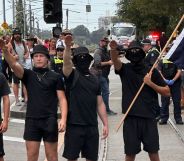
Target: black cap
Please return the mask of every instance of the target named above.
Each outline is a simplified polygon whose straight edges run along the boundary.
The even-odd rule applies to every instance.
[[[126,49],[126,54],[125,55],[126,59],[130,60],[131,62],[132,58],[132,57],[136,56],[137,58],[137,55],[140,59],[141,60],[145,58],[146,54],[142,48],[140,47],[133,47]]]
[[[85,55],[89,55],[92,61],[93,59],[93,58],[89,53],[89,52],[88,48],[84,47],[76,47],[78,48],[74,48],[73,53],[73,55],[74,57],[78,55],[84,54]]]
[[[32,35],[27,35],[26,40],[29,41],[34,41],[32,42],[37,43],[37,39]]]
[[[141,44],[146,45],[150,44],[151,46],[151,40],[149,39],[144,39],[141,43]]]
[[[14,28],[12,31],[12,33],[13,35],[18,34],[22,35],[21,34],[21,30],[18,28]]]
[[[31,55],[31,58],[33,58],[34,54],[38,53],[42,53],[43,54],[49,59],[50,59],[50,57],[48,49],[43,45],[36,45],[33,49],[33,51]]]

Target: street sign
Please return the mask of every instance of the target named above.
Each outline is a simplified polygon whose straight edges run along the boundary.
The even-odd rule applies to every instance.
[[[9,27],[7,23],[5,22],[4,21],[2,25],[1,25],[4,29],[8,29]]]

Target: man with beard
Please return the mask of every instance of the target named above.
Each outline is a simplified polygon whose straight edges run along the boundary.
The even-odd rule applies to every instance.
[[[124,144],[126,157],[125,158],[126,161],[134,161],[136,156],[141,150],[141,142],[145,151],[148,152],[151,161],[160,161],[158,152],[159,148],[159,138],[158,133],[157,122],[155,119],[154,107],[155,105],[155,100],[157,97],[157,92],[163,95],[170,95],[169,87],[166,85],[159,72],[155,68],[152,72],[152,74],[148,74],[149,68],[144,64],[145,52],[139,47],[132,47],[126,50],[125,56],[131,63],[122,63],[119,58],[119,54],[117,50],[117,44],[115,41],[111,41],[110,45],[111,49],[110,52],[112,61],[113,61],[115,69],[115,73],[119,75],[122,83],[122,110],[124,114],[130,105],[133,99],[143,83],[145,83],[143,88],[132,107],[127,116],[124,122],[123,129]]]
[[[12,30],[12,39],[8,44],[8,50],[15,58],[19,64],[23,67],[24,67],[26,62],[26,57],[27,59],[29,55],[28,50],[26,46],[24,41],[23,41],[21,37],[21,33],[20,29],[16,28]],[[20,80],[13,72],[13,90],[15,97],[15,101],[16,101],[15,105],[19,106],[21,105],[19,101],[19,88]],[[25,103],[27,103],[27,92],[23,84],[23,95]]]
[[[16,60],[14,56],[8,52],[7,48],[2,40],[0,40],[0,46],[5,54],[5,58],[17,77],[22,80],[26,87],[29,96],[27,106],[25,123],[24,136],[25,141],[26,139],[27,157],[27,161],[37,161],[39,156],[39,151],[42,138],[44,143],[45,149],[46,157],[48,161],[58,161],[57,149],[58,141],[58,131],[64,131],[66,126],[67,110],[67,103],[64,91],[64,85],[62,80],[59,74],[53,72],[48,68],[50,56],[48,50],[45,46],[41,45],[37,45],[33,48],[33,52],[31,56],[34,65],[33,70],[23,68]],[[61,112],[61,120],[57,123],[57,118],[58,104]]]
[[[96,49],[94,53],[94,62],[93,67],[97,72],[97,76],[98,76],[101,87],[102,97],[106,107],[106,111],[108,115],[115,115],[118,113],[116,113],[110,109],[109,104],[109,93],[110,95],[109,88],[109,81],[108,76],[110,72],[111,65],[113,65],[108,51],[107,48],[108,42],[109,44],[108,38],[105,38],[101,39],[99,44],[99,48]]]
[[[63,156],[69,160],[67,161],[75,161],[78,159],[80,151],[82,153],[82,157],[86,158],[86,160],[91,161],[96,161],[98,156],[99,138],[97,115],[98,114],[103,124],[103,138],[106,138],[108,135],[108,124],[106,112],[105,107],[101,94],[100,85],[96,77],[89,72],[89,68],[90,64],[93,59],[91,55],[89,54],[89,50],[85,47],[79,47],[74,49],[73,58],[73,63],[71,57],[72,36],[68,34],[65,38],[65,44],[66,46],[64,51],[63,60],[64,60],[63,65],[63,73],[65,77],[66,89],[66,94],[69,106],[68,109],[67,126],[65,136],[65,144]],[[73,70],[73,64],[75,67]]]

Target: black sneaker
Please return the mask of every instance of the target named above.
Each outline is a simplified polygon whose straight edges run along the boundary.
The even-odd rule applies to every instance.
[[[176,120],[176,124],[183,125],[184,123],[182,120],[178,120],[177,122]]]
[[[111,115],[117,115],[117,113],[111,110],[110,110],[106,112],[108,113],[106,114]]]
[[[160,120],[159,124],[162,125],[166,125],[167,123],[167,121],[161,120]]]

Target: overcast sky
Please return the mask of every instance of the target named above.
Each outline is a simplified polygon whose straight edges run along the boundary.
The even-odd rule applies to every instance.
[[[102,16],[110,16],[115,15],[116,9],[117,9],[116,4],[117,0],[63,0],[63,21],[64,29],[66,26],[66,10],[68,7],[69,11],[69,28],[73,28],[77,26],[82,24],[86,26],[90,31],[97,30],[98,28],[98,18]],[[32,10],[37,18],[38,18],[41,30],[42,29],[51,29],[51,28],[56,25],[54,24],[49,25],[44,22],[43,17],[43,1],[41,0],[31,0]],[[5,0],[6,2],[6,20],[8,24],[12,24],[12,0]],[[4,23],[3,22],[3,13],[2,8],[3,0],[0,0],[0,24]],[[91,6],[91,12],[86,13],[86,5],[87,5],[90,4]],[[29,4],[29,0],[26,0],[26,3]]]

